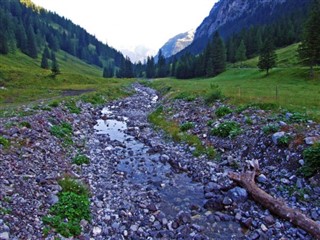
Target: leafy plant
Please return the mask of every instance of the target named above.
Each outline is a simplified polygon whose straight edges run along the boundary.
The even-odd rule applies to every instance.
[[[207,123],[207,127],[208,125],[209,127],[213,125],[212,124],[215,122],[213,120],[209,120]]]
[[[218,117],[222,117],[228,114],[232,113],[232,111],[229,107],[225,106],[223,106],[219,108],[215,111],[216,116]]]
[[[194,128],[195,126],[196,125],[192,122],[186,122],[180,125],[180,130],[184,132]]]
[[[196,96],[187,92],[182,92],[178,94],[175,98],[176,99],[180,99],[190,102],[194,101],[196,98]]]
[[[89,164],[90,160],[87,156],[83,155],[77,155],[77,156],[73,158],[72,162],[77,165],[88,164]]]
[[[298,113],[294,113],[290,116],[289,121],[291,123],[303,123],[307,122],[308,118],[309,119],[307,115],[305,114]]]
[[[94,105],[100,105],[105,103],[106,101],[106,100],[102,95],[98,94],[87,94],[89,95],[85,95],[81,97],[81,98],[84,102],[93,104]]]
[[[70,178],[66,178],[58,181],[62,188],[62,190],[59,194],[59,201],[51,207],[49,213],[50,215],[43,217],[43,222],[53,228],[56,232],[60,233],[63,237],[70,237],[80,235],[81,231],[80,221],[83,219],[90,221],[90,208],[89,195],[88,191],[86,187],[75,180]],[[46,233],[48,233],[50,229],[46,228]]]
[[[278,146],[285,147],[289,146],[290,143],[292,138],[290,137],[292,136],[286,135],[283,136],[279,138],[278,137],[277,144]]]
[[[306,177],[310,177],[320,170],[320,144],[318,143],[304,150],[303,154],[304,162],[305,160],[305,165],[301,167],[300,172]]]
[[[73,100],[69,100],[71,101],[66,102],[66,104],[65,104],[68,109],[70,112],[71,113],[79,114],[81,113],[81,109],[78,107],[77,106],[75,101]]]
[[[9,140],[1,136],[0,137],[0,145],[1,145],[6,148],[9,147],[10,143]]]
[[[218,85],[210,84],[210,92],[206,95],[204,99],[206,104],[210,104],[213,103],[218,100],[222,99],[224,97]]]
[[[275,133],[279,131],[279,126],[274,124],[269,124],[265,126],[264,126],[262,130],[265,134]]]
[[[73,131],[72,128],[71,124],[66,122],[64,122],[59,125],[53,125],[50,130],[51,134],[65,141],[65,143],[70,144],[72,143],[72,137],[71,139],[72,131]]]
[[[59,101],[55,100],[51,102],[47,105],[50,107],[51,107],[55,108],[59,106]]]
[[[31,128],[31,124],[29,122],[23,121],[25,122],[21,122],[19,125],[19,126],[29,128]]]
[[[236,122],[232,121],[228,121],[221,124],[217,127],[212,129],[211,132],[212,135],[222,137],[234,137],[240,134],[241,133],[241,129],[239,124]]]

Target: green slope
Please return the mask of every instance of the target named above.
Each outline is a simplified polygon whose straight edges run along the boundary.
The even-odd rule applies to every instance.
[[[219,86],[225,96],[228,97],[230,102],[236,105],[258,103],[271,103],[283,108],[290,110],[309,114],[316,119],[320,120],[320,79],[308,79],[308,69],[298,65],[296,54],[297,44],[277,50],[279,67],[271,70],[270,74],[267,78],[264,72],[260,72],[256,66],[258,58],[247,60],[243,65],[248,66],[247,68],[229,67],[227,71],[214,78],[208,78],[187,80],[167,79],[158,79],[151,84],[158,89],[170,89],[170,97],[192,96],[203,96],[210,92],[210,85],[214,84]]]
[[[101,77],[102,73],[102,69],[85,63],[74,57],[66,53],[61,51],[56,54],[57,59],[62,73],[53,78],[50,70],[45,70],[40,68],[40,57],[37,59],[32,59],[18,51],[14,54],[4,55],[0,55],[0,85],[6,89],[0,89],[0,107],[5,107],[9,105],[16,105],[29,103],[33,101],[43,100],[48,99],[59,98],[68,94],[67,90],[86,90],[117,97],[120,92],[120,88],[128,83],[128,80],[112,79],[106,79]]]

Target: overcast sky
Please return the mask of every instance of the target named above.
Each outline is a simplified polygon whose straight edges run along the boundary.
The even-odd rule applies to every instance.
[[[158,50],[168,40],[177,34],[182,33],[199,26],[202,21],[209,13],[214,4],[218,0],[33,0],[34,3],[64,16],[86,29],[89,33],[93,34],[100,40],[119,50],[124,49],[132,49],[137,46],[141,45],[154,50]]]

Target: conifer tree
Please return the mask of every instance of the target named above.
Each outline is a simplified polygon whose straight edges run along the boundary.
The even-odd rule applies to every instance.
[[[43,52],[42,57],[41,64],[41,68],[45,69],[49,69],[48,56],[48,51],[47,47],[46,47]]]
[[[55,53],[53,51],[51,54],[52,60],[52,64],[51,69],[52,73],[54,76],[60,73],[60,69],[56,59]]]
[[[147,60],[146,73],[146,77],[149,78],[154,78],[155,76],[155,67],[154,58],[152,57],[148,57]]]
[[[217,75],[225,71],[226,69],[226,51],[224,43],[218,32],[216,32],[213,38],[213,50],[212,48],[213,53],[213,57],[212,62],[213,60],[213,65],[214,75]]]
[[[27,55],[33,58],[37,58],[37,48],[35,38],[34,32],[32,26],[30,25],[27,32]]]
[[[309,17],[307,21],[305,26],[303,40],[302,42],[299,46],[298,51],[299,57],[302,63],[310,67],[310,76],[314,78],[314,67],[315,65],[320,63],[320,0],[314,0],[313,6]]]
[[[236,56],[235,57],[237,62],[241,62],[240,63],[241,68],[243,64],[243,60],[244,62],[246,59],[246,47],[243,40],[242,40],[236,52]]]
[[[267,39],[263,45],[261,51],[259,58],[258,66],[260,70],[265,71],[267,76],[269,74],[269,70],[276,66],[276,62],[277,56],[274,49],[273,42],[271,39]]]

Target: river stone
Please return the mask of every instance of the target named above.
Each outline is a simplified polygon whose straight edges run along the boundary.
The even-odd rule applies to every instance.
[[[320,141],[320,137],[308,137],[306,138],[305,139],[305,143],[308,145],[312,145],[316,143],[319,143]]]
[[[238,187],[236,187],[228,191],[227,195],[235,202],[237,203],[241,202],[245,202],[248,198],[248,194],[246,190],[244,188]]]
[[[281,131],[283,132],[278,132],[273,134],[272,139],[273,142],[276,146],[278,143],[278,139],[284,136],[285,136],[285,132]]]
[[[4,233],[0,233],[0,239],[3,240],[9,240],[10,239],[9,234],[8,232],[2,232]]]
[[[259,183],[263,183],[267,182],[267,178],[264,174],[260,174],[257,178],[257,180]]]

